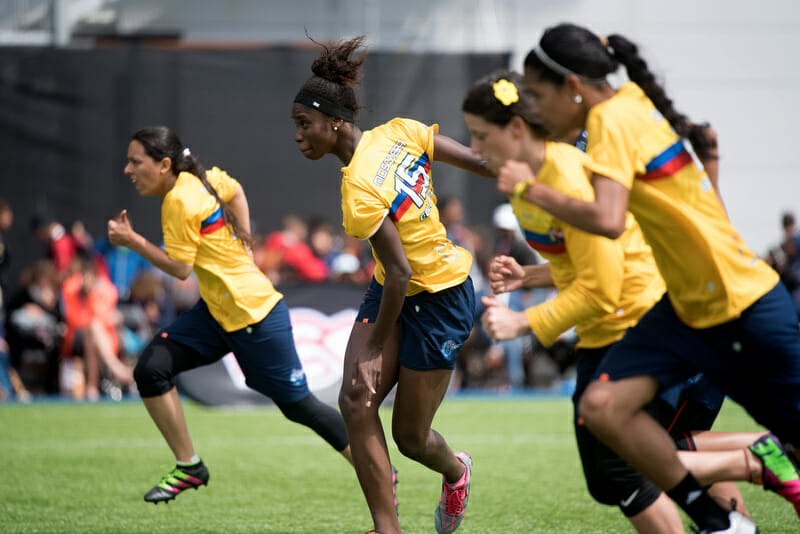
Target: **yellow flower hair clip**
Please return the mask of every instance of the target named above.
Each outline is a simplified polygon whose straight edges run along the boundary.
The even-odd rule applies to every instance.
[[[519,100],[519,94],[515,85],[506,79],[501,79],[493,84],[493,88],[494,96],[505,106],[509,106]]]

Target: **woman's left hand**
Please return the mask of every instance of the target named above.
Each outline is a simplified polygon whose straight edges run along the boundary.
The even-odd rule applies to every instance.
[[[509,340],[514,339],[530,331],[530,326],[524,312],[517,312],[512,310],[499,302],[493,297],[484,296],[481,300],[486,309],[482,316],[481,321],[484,328],[487,333],[493,340],[498,341]]]

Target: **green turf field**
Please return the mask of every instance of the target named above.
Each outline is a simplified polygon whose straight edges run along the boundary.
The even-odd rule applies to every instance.
[[[210,486],[184,493],[168,505],[147,505],[141,497],[172,465],[172,457],[139,402],[87,405],[61,403],[0,406],[0,533],[362,533],[372,526],[356,478],[348,464],[310,431],[286,421],[274,407],[242,410],[205,408],[186,402],[186,413],[196,447],[211,471]],[[594,504],[585,488],[571,430],[569,399],[498,399],[450,397],[439,411],[435,426],[455,449],[463,449],[471,453],[475,465],[470,505],[459,533],[607,533],[632,531],[617,509]],[[393,448],[393,462],[399,469],[400,521],[406,533],[433,533],[433,513],[441,489],[439,476],[400,456]],[[789,503],[759,487],[741,484],[746,503],[763,533],[799,532],[800,524]],[[756,430],[754,423],[736,405],[727,405],[717,425],[718,430]]]

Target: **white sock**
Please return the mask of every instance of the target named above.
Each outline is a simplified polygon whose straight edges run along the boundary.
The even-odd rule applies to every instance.
[[[187,462],[176,461],[176,464],[182,466],[190,466],[195,464],[199,462],[199,457],[196,453],[190,458],[191,459]]]

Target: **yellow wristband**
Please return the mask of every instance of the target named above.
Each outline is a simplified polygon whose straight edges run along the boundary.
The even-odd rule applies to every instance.
[[[528,187],[532,184],[533,180],[532,179],[528,179],[518,183],[514,186],[513,193],[513,197],[518,199],[527,200],[526,195]]]

